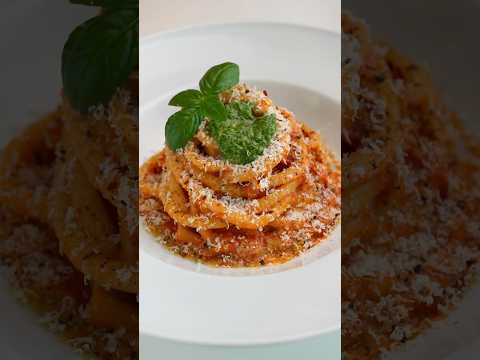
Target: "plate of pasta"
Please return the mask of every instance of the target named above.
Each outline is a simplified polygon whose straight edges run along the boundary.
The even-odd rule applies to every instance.
[[[340,40],[338,36],[315,29],[291,25],[253,23],[245,24],[219,25],[162,33],[140,41],[140,141],[139,154],[140,174],[140,335],[153,339],[217,346],[251,346],[282,343],[330,334],[340,335],[340,161]]]

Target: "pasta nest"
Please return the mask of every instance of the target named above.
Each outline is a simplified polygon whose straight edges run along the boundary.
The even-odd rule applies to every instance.
[[[247,165],[233,165],[223,160],[214,141],[203,126],[183,150],[175,152],[167,148],[146,161],[140,172],[140,186],[141,212],[149,229],[162,236],[163,242],[176,253],[206,262],[232,266],[252,266],[285,261],[312,247],[327,235],[339,220],[340,196],[340,175],[339,164],[325,146],[317,133],[297,121],[289,111],[277,107],[262,93],[240,85],[222,96],[224,102],[241,99],[255,102],[257,108],[264,107],[277,116],[277,131],[270,145],[258,159]]]

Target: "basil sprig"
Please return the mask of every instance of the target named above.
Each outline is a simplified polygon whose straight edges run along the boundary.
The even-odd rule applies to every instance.
[[[138,67],[138,27],[139,21],[138,6],[138,0],[71,0],[71,3],[103,7],[102,13],[77,27],[70,35],[63,50],[62,59],[62,76],[64,92],[74,108],[83,113],[87,112],[93,106],[108,103],[118,87],[124,84],[133,70]]]
[[[209,119],[207,130],[216,142],[223,158],[231,163],[244,165],[250,163],[259,157],[270,144],[276,130],[276,119],[275,115],[256,116],[253,111],[256,104],[238,101],[225,105],[220,100],[218,94],[235,86],[239,81],[239,66],[232,63],[224,63],[215,66],[208,70],[199,83],[200,90],[191,89],[183,91],[176,95],[170,100],[169,105],[182,107],[182,109],[171,116],[168,120],[166,126],[166,143],[173,151],[184,147],[196,133],[206,115]]]
[[[183,91],[176,95],[170,101],[168,105],[182,107],[182,110],[172,115],[168,120],[166,126],[166,141],[168,146],[173,150],[177,150],[184,147],[191,139],[198,129],[203,118],[207,116],[213,121],[223,121],[226,117],[226,111],[224,106],[217,95],[239,83],[239,66],[233,63],[227,62],[215,66],[208,70],[199,82],[200,90],[191,89]],[[187,114],[196,115],[191,120],[189,126],[185,127]],[[201,121],[197,122],[198,117]]]

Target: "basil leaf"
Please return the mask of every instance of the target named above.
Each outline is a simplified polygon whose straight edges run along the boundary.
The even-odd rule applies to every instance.
[[[139,9],[139,0],[70,0],[71,3],[81,5],[93,6],[112,9],[113,8],[132,9],[134,8]]]
[[[253,117],[253,110],[254,104],[250,103],[239,103],[235,102],[226,106],[226,110],[228,115],[226,121],[209,121],[206,129],[215,140],[219,147],[222,157],[226,160],[234,164],[244,165],[252,162],[262,155],[265,149],[269,146],[276,131],[276,119],[275,115],[266,115],[260,118]]]
[[[205,98],[202,104],[202,109],[205,115],[209,117],[212,121],[219,122],[225,121],[227,117],[227,113],[224,105],[216,95],[210,96]]]
[[[239,83],[239,66],[233,63],[228,62],[220,64],[210,68],[200,81],[199,86],[202,93],[207,94],[215,95],[234,86]]]
[[[189,115],[196,118],[192,120],[194,124],[202,122],[204,116],[208,116],[212,122],[222,122],[226,120],[227,114],[225,107],[218,97],[218,93],[235,85],[239,82],[239,69],[238,65],[231,63],[226,63],[211,67],[200,81],[200,87],[201,91],[191,89],[183,91],[176,95],[170,100],[169,105],[182,107],[185,112],[177,116],[182,118],[182,123],[187,123],[186,117]],[[174,119],[169,124],[167,123],[170,135],[167,134],[171,140],[167,140],[167,144],[170,143],[170,147],[175,150],[184,146],[190,139],[186,135],[191,131],[184,132],[173,123]],[[180,131],[180,134],[175,135],[174,131]],[[197,124],[195,130],[199,128]],[[201,120],[197,121],[198,116]],[[195,133],[193,131],[191,138]]]
[[[203,118],[202,114],[196,109],[183,109],[173,114],[167,121],[165,129],[166,141],[168,146],[175,151],[185,146],[190,141],[197,131]]]
[[[201,92],[197,90],[189,89],[191,90],[186,90],[181,92],[176,95],[170,100],[169,105],[173,106],[186,107],[199,107],[202,101],[203,96]]]
[[[107,103],[116,90],[120,86],[128,79],[129,75],[138,65],[138,10],[130,9],[118,9],[108,11],[86,22],[75,29],[70,36],[64,48],[62,56],[62,73],[64,92],[74,108],[81,112],[87,112],[91,106]]]

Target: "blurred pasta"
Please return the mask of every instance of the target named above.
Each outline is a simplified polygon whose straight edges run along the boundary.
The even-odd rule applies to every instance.
[[[126,88],[118,91],[108,106],[84,116],[72,109],[67,100],[54,112],[37,121],[7,145],[1,156],[0,203],[0,259],[12,269],[11,279],[25,301],[41,313],[46,325],[77,349],[103,359],[138,359],[138,106],[138,98]]]
[[[466,134],[456,114],[447,109],[439,97],[426,71],[391,47],[373,40],[365,23],[345,13],[342,17],[342,163],[343,170],[342,289],[342,350],[344,359],[377,359],[385,352],[415,337],[431,325],[432,321],[445,317],[461,298],[466,287],[471,283],[480,256],[478,223],[480,197],[475,184],[480,175],[478,142]]]

